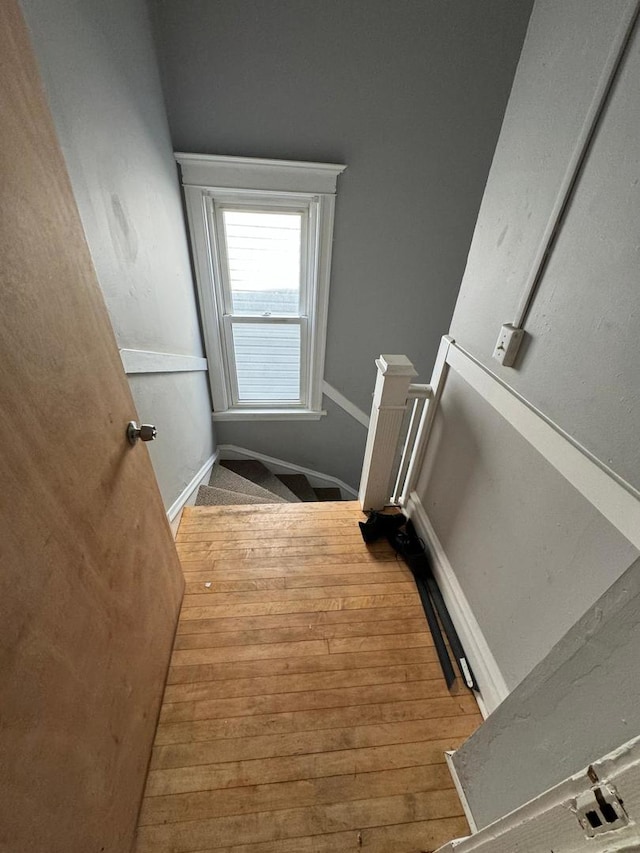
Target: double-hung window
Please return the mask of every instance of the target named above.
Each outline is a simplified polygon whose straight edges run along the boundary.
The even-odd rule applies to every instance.
[[[187,206],[205,337],[215,419],[262,418],[266,419],[317,418],[321,416],[322,388],[336,179],[344,166],[178,154]]]

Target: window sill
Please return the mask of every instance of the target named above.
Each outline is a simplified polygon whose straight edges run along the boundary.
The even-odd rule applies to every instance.
[[[289,409],[274,409],[258,408],[254,409],[244,408],[211,413],[213,422],[220,421],[286,421],[318,420],[327,414],[324,410],[317,411],[304,409],[299,410]]]

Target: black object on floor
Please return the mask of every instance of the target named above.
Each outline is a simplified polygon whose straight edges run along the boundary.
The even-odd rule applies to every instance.
[[[408,521],[404,532],[398,529],[388,536],[389,542],[399,555],[403,557],[413,575],[433,640],[443,674],[448,687],[451,688],[456,678],[433,604],[431,600],[426,582],[426,578],[429,572],[429,565],[423,543],[415,533],[410,521]]]
[[[359,522],[364,541],[368,543],[376,540],[382,535],[386,535],[393,548],[406,562],[414,577],[441,666],[448,687],[452,686],[456,676],[449,656],[440,625],[443,627],[464,682],[468,688],[478,692],[479,688],[465,652],[432,571],[430,560],[423,542],[418,536],[411,521],[401,514],[385,514],[372,512],[365,523]]]
[[[431,599],[430,598],[427,586],[423,577],[414,572],[414,578],[421,600],[425,614],[434,643],[443,674],[448,687],[451,688],[456,678],[455,672],[451,663],[446,646]]]
[[[429,563],[423,542],[416,534],[411,521],[407,521],[404,531],[398,530],[389,537],[389,541],[396,552],[402,556],[408,566],[414,574],[425,575],[430,569]]]
[[[479,690],[475,676],[468,661],[463,647],[449,613],[440,590],[430,569],[426,579],[427,588],[440,618],[462,677],[467,687],[475,691]]]
[[[393,534],[402,526],[407,523],[407,519],[402,513],[388,514],[372,511],[366,522],[359,522],[359,526],[365,543],[373,542],[384,536],[388,537]]]
[[[424,548],[424,543],[419,538],[410,519],[405,526],[405,536],[410,544],[405,547],[411,552],[405,560],[415,576],[418,571],[424,578],[426,586],[450,645],[461,675],[466,685],[470,689],[478,691],[478,685],[472,670],[468,662],[465,652],[432,571],[430,559]],[[417,556],[417,550],[421,550],[421,555]]]

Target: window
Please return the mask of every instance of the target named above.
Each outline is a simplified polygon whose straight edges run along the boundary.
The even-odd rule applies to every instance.
[[[182,154],[178,154],[187,206],[209,368],[215,419],[267,419],[318,418],[322,415],[322,388],[336,179],[345,166]]]

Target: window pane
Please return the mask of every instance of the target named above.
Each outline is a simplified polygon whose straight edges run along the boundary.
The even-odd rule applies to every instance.
[[[232,327],[238,386],[239,402],[288,401],[300,401],[300,326],[296,324],[246,323],[233,323]]]
[[[233,314],[252,314],[297,315],[299,310],[302,214],[289,212],[281,213],[249,211],[223,210],[222,215],[224,226]]]

